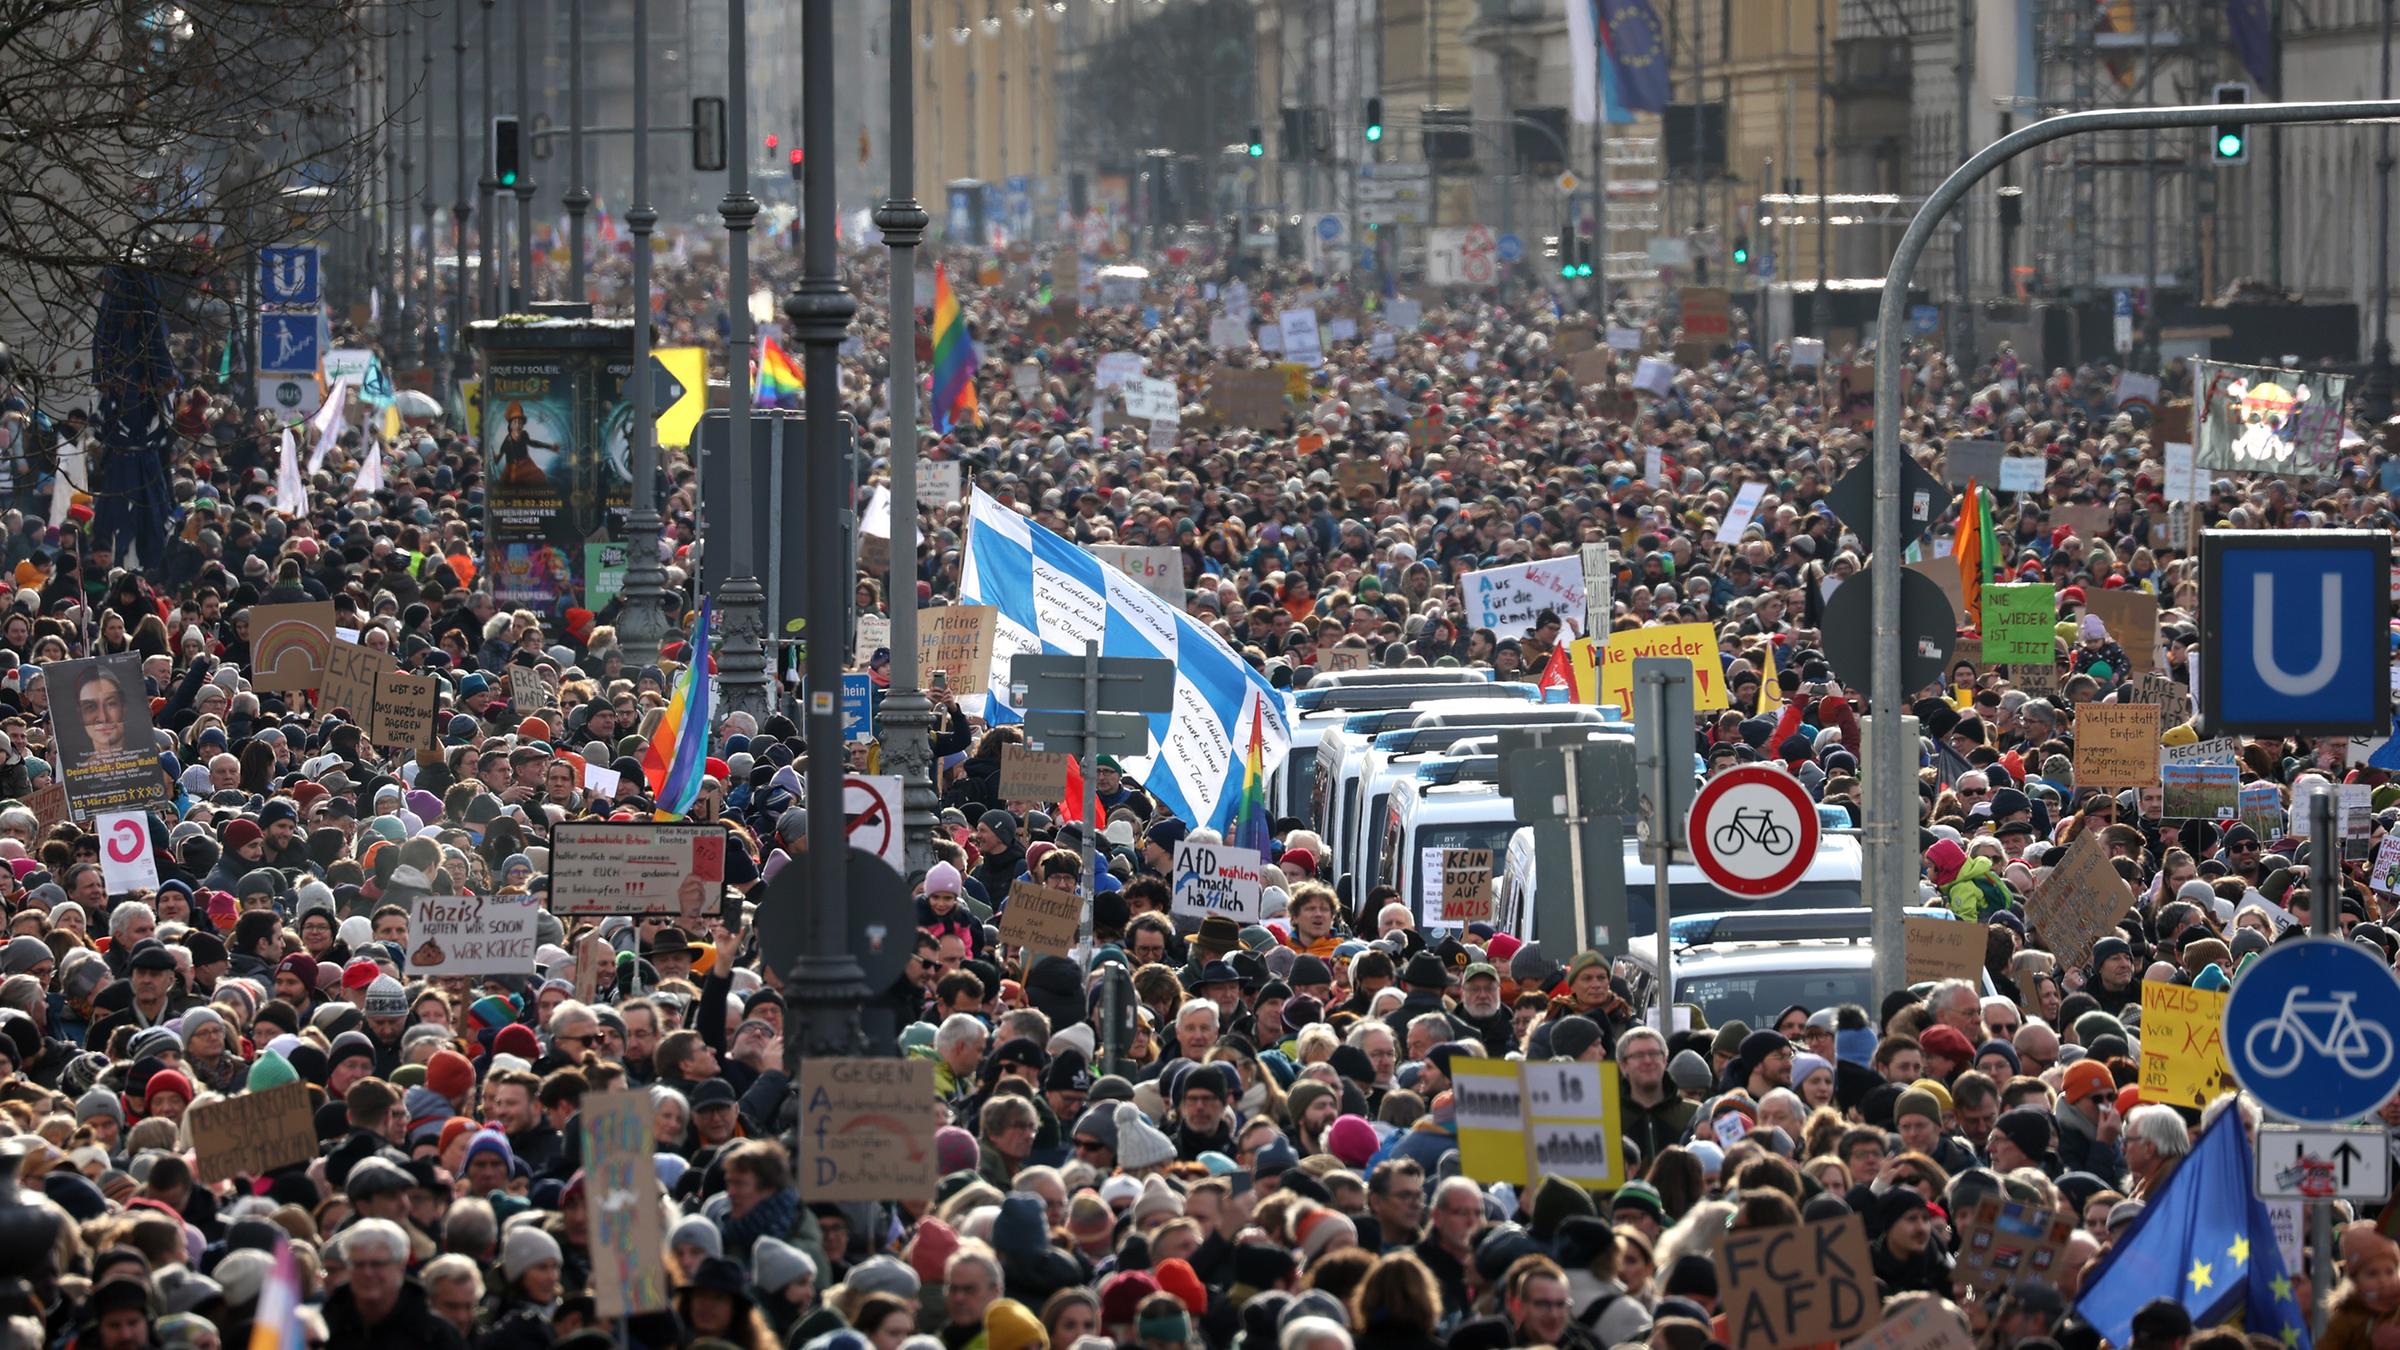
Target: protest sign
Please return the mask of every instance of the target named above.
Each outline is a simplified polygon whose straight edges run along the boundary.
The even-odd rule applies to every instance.
[[[2239,769],[2231,763],[2186,763],[2161,764],[2160,773],[2163,792],[2162,814],[2164,819],[2185,820],[2231,821],[2238,812]]]
[[[1730,1342],[1749,1350],[1777,1350],[1781,1347],[1845,1341],[1873,1329],[1881,1321],[1881,1301],[1863,1222],[1855,1213],[1816,1222],[1727,1232],[1716,1251],[1720,1300]]]
[[[1988,490],[1997,490],[2003,461],[2006,457],[2006,444],[1997,440],[1955,438],[1948,441],[1944,449],[1942,482],[1948,486],[1962,488],[1973,482]]]
[[[1314,309],[1300,308],[1281,311],[1278,316],[1277,329],[1281,338],[1283,354],[1292,362],[1310,370],[1323,364],[1320,328]]]
[[[1211,318],[1208,333],[1209,345],[1221,349],[1239,350],[1250,345],[1251,341],[1247,323],[1242,318],[1225,315],[1218,315]]]
[[[938,1118],[928,1105],[934,1100],[933,1060],[808,1057],[802,1063],[799,1086],[800,1112],[797,1182],[812,1203],[883,1202],[929,1202],[934,1194],[938,1170],[934,1136]]]
[[[1582,350],[1566,358],[1564,362],[1572,383],[1578,387],[1609,384],[1612,380],[1615,370],[1614,354],[1606,350]]]
[[[997,608],[983,605],[932,606],[919,612],[919,670],[930,680],[938,673],[954,694],[980,693],[989,687],[997,632]]]
[[[917,460],[917,501],[920,508],[944,509],[963,501],[966,495],[964,462],[955,460],[937,460],[921,457]]]
[[[1077,891],[1060,890],[1040,882],[1016,881],[1011,886],[1001,916],[999,939],[1004,946],[1021,947],[1035,953],[1066,955],[1075,945],[1083,903]]]
[[[2162,765],[2193,764],[2217,764],[2234,765],[2238,763],[2237,745],[2234,738],[2221,736],[2196,741],[2186,745],[2162,747]]]
[[[2113,929],[2131,904],[2127,884],[2107,857],[2099,829],[2087,829],[2078,834],[2065,855],[2036,890],[2029,911],[2032,922],[2062,967],[2080,966],[2087,960],[2092,942]]]
[[[1816,338],[1797,337],[1792,340],[1790,350],[1790,365],[1796,369],[1812,368],[1821,369],[1824,363],[1825,345],[1824,340]]]
[[[1907,983],[1950,978],[1975,980],[1983,968],[1987,950],[1987,928],[1981,923],[1908,915],[1904,917],[1905,962]]]
[[[1317,652],[1317,668],[1320,673],[1325,673],[1368,668],[1370,653],[1363,647],[1336,646],[1320,647]]]
[[[2313,477],[2339,460],[2348,382],[2347,375],[2203,361],[2194,361],[2193,437],[2196,469],[2214,473],[2254,473]]]
[[[1211,376],[1202,416],[1214,425],[1250,429],[1279,429],[1287,417],[1285,376],[1273,369],[1256,370],[1218,366]]]
[[[2141,982],[2141,1061],[2139,1099],[2199,1110],[2222,1093],[2240,1090],[2229,1070],[2220,1034],[2229,992],[2203,990],[2156,980]]]
[[[1972,1350],[1974,1343],[1958,1315],[1937,1298],[1926,1298],[1909,1303],[1871,1331],[1847,1343],[1841,1350]]]
[[[2156,670],[2156,649],[2158,634],[2158,601],[2156,595],[2130,589],[2109,589],[2096,587],[2089,588],[2085,606],[2086,612],[2101,619],[2109,636],[2123,647],[2132,669],[2119,675]]]
[[[1714,542],[1726,545],[1738,543],[1744,532],[1754,520],[1767,488],[1764,482],[1753,481],[1742,483],[1728,509],[1714,537]]]
[[[2237,800],[2237,820],[2250,827],[2262,840],[2273,840],[2283,833],[2284,815],[2279,785],[2270,781],[2257,781],[2242,785]]]
[[[1643,332],[1639,328],[1610,325],[1606,332],[1606,343],[1611,349],[1626,352],[1639,353],[1644,345]]]
[[[250,671],[252,687],[260,691],[292,692],[317,688],[323,672],[325,648],[332,641],[336,607],[329,601],[255,606],[250,614],[252,660]]]
[[[1380,495],[1389,483],[1389,472],[1378,460],[1346,460],[1336,465],[1336,478],[1340,494],[1344,498],[1354,497],[1362,492]]]
[[[2098,787],[2153,786],[2160,784],[2158,705],[2148,704],[2085,703],[2077,709],[2074,742],[2074,772],[2077,785]]]
[[[2057,503],[2049,508],[2050,523],[2055,527],[2065,527],[2076,537],[2089,541],[2103,536],[2111,525],[2112,513],[2108,506],[2080,503]]]
[[[1643,356],[1639,359],[1632,382],[1634,388],[1663,398],[1672,395],[1675,368],[1672,362],[1658,357]]]
[[[2162,673],[2136,675],[2126,682],[2126,701],[2156,705],[2159,711],[2159,731],[2163,731],[2191,719],[2193,704],[2189,687]]]
[[[653,1102],[646,1088],[587,1093],[580,1109],[591,1285],[599,1316],[609,1319],[665,1309],[670,1302],[670,1287],[661,1253],[664,1242],[652,1120]],[[857,1061],[820,1061],[811,1056],[807,1063]]]
[[[1485,1186],[1504,1182],[1522,1186],[1527,1183],[1523,1085],[1519,1064],[1513,1061],[1462,1057],[1451,1060],[1453,1107],[1462,1172]]]
[[[1446,926],[1491,921],[1493,904],[1492,851],[1488,849],[1441,849],[1440,891],[1440,921]]]
[[[1522,1065],[1528,1176],[1555,1175],[1588,1189],[1615,1190],[1627,1179],[1622,1142],[1617,1066],[1613,1063],[1561,1062]]]
[[[144,812],[97,814],[90,824],[100,843],[100,859],[105,885],[112,896],[136,890],[154,891],[160,886],[148,815]]]
[[[853,653],[853,664],[862,668],[868,665],[876,650],[888,650],[891,644],[891,619],[887,616],[862,613],[856,616],[856,638]]]
[[[1680,288],[1681,328],[1686,340],[1714,345],[1729,342],[1731,338],[1730,314],[1731,304],[1729,291],[1720,287],[1687,285]]]
[[[1001,797],[1011,801],[1048,803],[1059,802],[1065,793],[1072,756],[1066,752],[1041,752],[1010,744],[1003,748],[999,786]]]
[[[316,704],[322,710],[342,709],[363,727],[372,714],[378,673],[390,662],[386,653],[337,637],[327,644],[324,669]]]
[[[550,906],[559,916],[672,915],[688,926],[722,910],[727,834],[724,825],[593,821],[560,823],[552,829]]]
[[[617,770],[586,761],[584,765],[582,787],[598,796],[612,800],[616,797],[622,784],[622,774]]]
[[[1142,376],[1146,365],[1145,358],[1136,352],[1112,351],[1099,356],[1094,367],[1094,384],[1101,389],[1114,389],[1128,381]]]
[[[1985,1195],[1955,1220],[1961,1246],[1952,1275],[1953,1284],[1962,1291],[1998,1292],[2019,1278],[2056,1279],[2051,1270],[2064,1253],[2077,1224],[2054,1209],[2007,1201],[1996,1195]]]
[[[1679,657],[1693,662],[1693,704],[1695,711],[1717,711],[1727,708],[1715,629],[1709,623],[1688,623],[1627,630],[1610,634],[1599,649],[1596,703],[1617,705],[1629,718],[1633,715],[1632,670],[1634,660],[1645,657]]]
[[[43,831],[68,818],[68,805],[64,784],[55,781],[36,790],[24,799],[26,806],[35,814],[38,826]]]
[[[1264,876],[1261,853],[1224,844],[1184,842],[1177,845],[1173,866],[1172,913],[1203,917],[1222,913],[1243,924],[1259,922]]]
[[[2389,894],[2400,891],[2400,832],[2385,835],[2369,869],[2369,883],[2373,889]]]
[[[512,714],[520,718],[539,714],[550,697],[547,686],[533,670],[517,668],[508,673],[507,682]]]
[[[1170,545],[1145,546],[1139,545],[1091,544],[1086,548],[1093,556],[1130,577],[1176,612],[1183,612],[1188,597],[1183,558],[1180,550]]]
[[[1157,379],[1137,376],[1123,382],[1119,390],[1126,411],[1133,418],[1144,421],[1177,421],[1180,412],[1177,386],[1172,379]]]
[[[413,752],[436,745],[434,728],[439,686],[432,675],[411,674],[388,668],[378,672],[373,717],[368,735],[374,744]]]
[[[295,1082],[261,1090],[243,1092],[188,1109],[188,1123],[193,1145],[195,1179],[206,1186],[238,1177],[257,1177],[283,1167],[309,1164],[318,1154],[314,1115],[305,1083]]]
[[[1489,628],[1499,639],[1519,638],[1532,633],[1538,615],[1546,610],[1571,618],[1583,614],[1585,590],[1580,557],[1565,557],[1470,572],[1459,583],[1467,614],[1467,626]]]
[[[2048,463],[2043,456],[2009,456],[2000,461],[1998,483],[1999,491],[2015,494],[2039,493],[2042,489],[2048,474]]]
[[[526,976],[533,973],[539,910],[536,898],[529,894],[507,895],[419,896],[411,904],[405,967],[409,976]]]
[[[168,797],[150,718],[150,706],[138,653],[124,652],[106,656],[47,663],[40,667],[48,692],[57,761],[74,817],[81,820],[105,813],[144,809]]]

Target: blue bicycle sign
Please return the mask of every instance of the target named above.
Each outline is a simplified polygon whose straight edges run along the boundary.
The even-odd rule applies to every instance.
[[[2332,937],[2314,937],[2275,944],[2236,979],[2226,1006],[2222,1035],[2228,1065],[2237,1081],[2277,1117],[2305,1124],[2336,1124],[2357,1120],[2375,1111],[2400,1088],[2400,975],[2359,947]]]

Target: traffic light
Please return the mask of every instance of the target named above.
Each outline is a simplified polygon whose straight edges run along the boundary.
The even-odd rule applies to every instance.
[[[1380,142],[1384,133],[1382,110],[1382,102],[1380,97],[1370,97],[1365,102],[1365,114],[1364,139],[1370,143]]]
[[[770,133],[765,136],[764,141],[766,151],[771,154],[779,148],[779,139],[776,134]]]
[[[1731,256],[1733,264],[1738,267],[1747,266],[1750,260],[1750,251],[1748,238],[1745,233],[1735,237]]]
[[[789,154],[789,161],[792,180],[796,183],[802,182],[804,177],[804,150],[800,148],[793,148]]]
[[[521,173],[523,150],[520,119],[512,114],[493,117],[491,139],[493,160],[492,179],[501,187],[514,188]]]
[[[1567,279],[1589,278],[1593,273],[1592,258],[1593,250],[1591,242],[1570,230],[1559,238],[1560,277]]]
[[[2239,121],[2220,121],[2215,125],[2211,145],[2213,162],[2221,166],[2247,163],[2247,146],[2246,123]],[[2250,86],[2239,82],[2222,82],[2214,86],[2214,102],[2221,107],[2236,107],[2247,104],[2250,99]]]
[[[1255,159],[1264,157],[1265,151],[1263,128],[1257,124],[1252,124],[1249,129],[1246,147],[1248,156]]]

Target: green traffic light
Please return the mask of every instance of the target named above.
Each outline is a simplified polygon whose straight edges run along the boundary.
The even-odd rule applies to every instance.
[[[1264,148],[1262,144],[1256,143],[1251,143],[1248,147],[1248,155],[1253,158],[1261,158],[1264,154]]]
[[[2224,132],[2219,135],[2216,145],[2218,156],[2228,158],[2237,157],[2243,152],[2244,142],[2242,135],[2234,132]]]
[[[1380,125],[1371,125],[1366,128],[1365,135],[1366,140],[1370,142],[1378,142],[1382,139],[1383,129]]]
[[[512,172],[504,172],[500,177],[500,185],[506,187],[512,187],[516,180],[516,174]]]

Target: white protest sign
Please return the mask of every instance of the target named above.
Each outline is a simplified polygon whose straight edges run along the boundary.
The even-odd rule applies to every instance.
[[[1644,356],[1640,358],[1632,383],[1635,388],[1662,397],[1671,395],[1673,388],[1674,366],[1670,361],[1661,358]]]
[[[524,976],[533,973],[539,907],[535,896],[520,894],[487,896],[418,896],[411,907],[405,965],[409,975]]]
[[[92,825],[101,842],[101,859],[105,884],[110,894],[117,895],[138,889],[155,891],[160,886],[147,815],[142,812],[122,812],[95,815]]]
[[[1259,922],[1263,887],[1263,861],[1258,851],[1211,843],[1194,843],[1187,840],[1178,844],[1173,867],[1172,912],[1200,917],[1223,914],[1244,925]]]
[[[2233,764],[2238,762],[2236,743],[2232,737],[2215,737],[2179,746],[2163,746],[2161,752],[2161,764]]]
[[[1125,352],[1109,352],[1100,356],[1095,368],[1095,383],[1102,389],[1113,388],[1127,381],[1141,376],[1145,368],[1145,360],[1139,353]]]
[[[1766,491],[1767,483],[1752,481],[1741,485],[1715,536],[1715,543],[1731,545],[1738,542],[1756,515]]]
[[[1487,627],[1502,640],[1531,634],[1537,615],[1548,609],[1570,618],[1583,612],[1587,595],[1581,556],[1546,560],[1471,572],[1462,579],[1461,588],[1470,627]]]
[[[1155,422],[1159,421],[1174,422],[1180,419],[1176,385],[1172,380],[1137,377],[1123,381],[1120,390],[1127,415],[1135,420]]]
[[[1639,352],[1643,345],[1643,334],[1639,328],[1612,326],[1606,329],[1606,345],[1615,350],[1627,352]]]
[[[719,909],[724,895],[727,830],[722,824],[564,822],[552,828],[551,910],[560,915],[629,916],[662,915],[690,924]]]
[[[1790,364],[1795,368],[1812,367],[1822,367],[1825,353],[1825,343],[1820,339],[1802,337],[1792,340]]]
[[[1210,345],[1221,349],[1236,350],[1249,346],[1251,342],[1250,332],[1244,320],[1237,317],[1222,315],[1211,319],[1208,336]]]
[[[1396,339],[1391,329],[1378,327],[1371,335],[1369,341],[1369,354],[1380,359],[1389,359],[1395,357],[1397,353]]]
[[[2191,443],[2169,442],[2164,446],[2164,494],[2168,503],[2196,503],[2204,500],[2200,477],[2196,467],[2194,448]]]
[[[1180,550],[1171,545],[1143,546],[1135,545],[1094,544],[1086,547],[1094,557],[1126,574],[1177,611],[1182,611],[1187,599],[1183,558]]]
[[[1283,352],[1291,361],[1312,368],[1324,363],[1317,314],[1312,308],[1288,309],[1278,315],[1278,324]]]
[[[2047,460],[2037,456],[2014,456],[2002,458],[1997,485],[2000,491],[2019,494],[2040,492],[2047,477]]]
[[[856,642],[853,654],[853,665],[865,667],[876,650],[889,648],[891,644],[891,620],[888,616],[862,613],[857,616]]]
[[[1354,340],[1358,334],[1355,320],[1347,318],[1336,318],[1324,324],[1323,333],[1324,339],[1337,341]]]
[[[946,508],[965,499],[965,464],[956,460],[934,460],[921,457],[917,462],[917,501],[920,507]]]
[[[1604,541],[1580,545],[1579,560],[1586,594],[1585,609],[1587,635],[1606,633],[1609,625],[1613,607],[1610,592],[1611,577],[1608,559],[1608,546]]]
[[[1663,448],[1658,446],[1645,447],[1643,461],[1643,474],[1645,485],[1653,487],[1663,486],[1664,480]]]
[[[1396,298],[1385,302],[1382,310],[1385,321],[1401,331],[1413,331],[1422,323],[1422,306],[1418,301],[1402,298]]]
[[[1272,354],[1281,354],[1285,351],[1280,328],[1270,323],[1259,326],[1255,334],[1255,341],[1262,351]]]
[[[583,785],[587,790],[613,799],[621,787],[623,777],[619,771],[587,761],[584,768]]]

